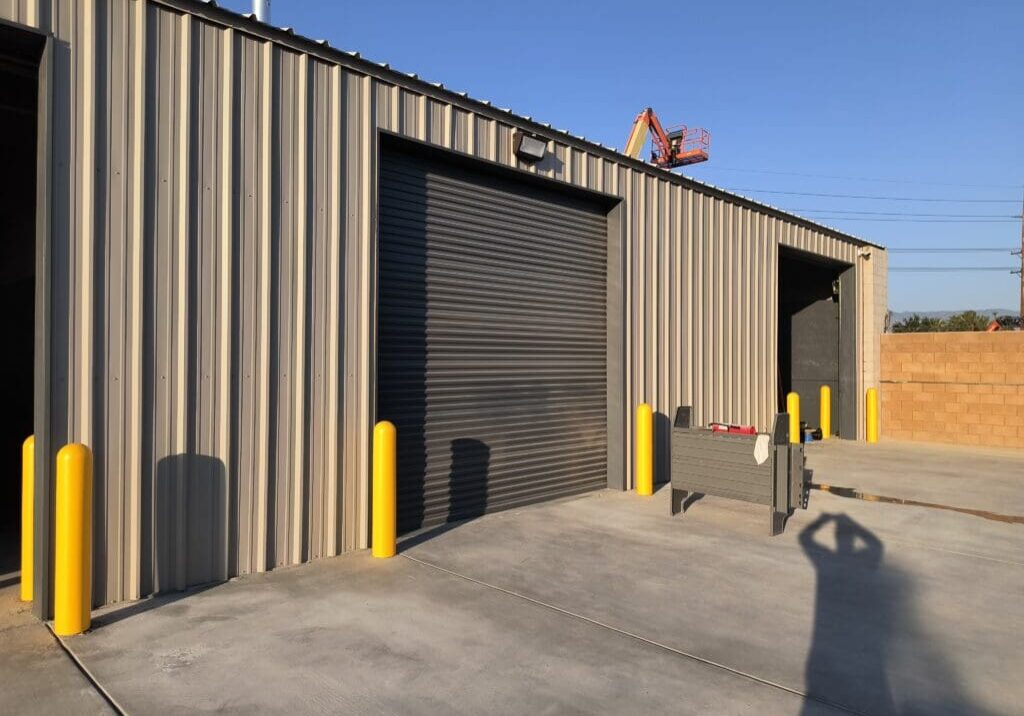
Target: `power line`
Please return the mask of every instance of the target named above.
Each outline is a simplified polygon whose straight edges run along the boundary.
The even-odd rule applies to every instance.
[[[749,188],[731,188],[727,190],[736,193],[756,193],[785,195],[868,200],[922,202],[961,203],[995,203],[1018,204],[1017,199],[975,199],[953,198],[917,197],[848,194],[827,193]]]
[[[866,217],[848,216],[824,216],[807,214],[807,216],[816,220],[823,221],[859,221],[892,222],[933,223],[1017,223],[1019,219],[963,219],[893,218]]]
[[[886,216],[936,217],[951,218],[970,218],[989,219],[993,218],[1020,219],[1020,215],[1012,214],[967,214],[912,212],[888,212],[853,210],[848,210],[836,208],[831,209],[811,208],[803,209],[786,209],[786,211],[804,213],[829,213],[859,215]]]
[[[890,253],[978,253],[985,252],[1016,254],[1020,251],[1012,247],[916,247],[914,248],[887,248],[886,251]]]
[[[950,267],[934,266],[925,266],[923,267],[889,267],[889,272],[964,272],[968,271],[989,272],[999,272],[1016,273],[1020,270],[1013,267],[991,266]]]
[[[999,184],[942,182],[896,179],[830,175],[771,170],[725,167],[714,165],[714,171],[728,171],[746,173],[775,175],[855,181],[901,184],[912,184],[934,186],[984,188],[1023,189],[1024,184]]]

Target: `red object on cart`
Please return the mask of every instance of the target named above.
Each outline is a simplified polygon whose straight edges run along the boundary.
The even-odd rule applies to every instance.
[[[720,423],[711,423],[710,427],[713,432],[717,432],[747,435],[756,435],[756,430],[754,426],[746,425],[735,425]]]

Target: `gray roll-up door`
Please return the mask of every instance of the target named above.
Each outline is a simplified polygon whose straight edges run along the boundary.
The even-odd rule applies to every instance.
[[[849,266],[840,274],[839,283],[839,374],[839,389],[837,406],[834,411],[837,416],[833,420],[839,436],[845,439],[857,439],[857,411],[858,397],[856,387],[856,369],[857,364],[856,341],[857,306],[856,295],[856,266]]]
[[[514,178],[417,154],[386,150],[381,159],[379,197],[378,418],[394,421],[398,431],[398,512],[400,532],[607,486],[606,284],[607,234],[606,211],[599,203]]]

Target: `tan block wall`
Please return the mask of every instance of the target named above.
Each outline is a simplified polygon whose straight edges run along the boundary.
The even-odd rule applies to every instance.
[[[881,341],[881,432],[884,437],[916,441],[1024,448],[1024,332],[959,333],[885,334]]]

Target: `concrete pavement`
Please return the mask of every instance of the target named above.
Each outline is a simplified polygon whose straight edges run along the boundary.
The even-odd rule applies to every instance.
[[[0,589],[0,714],[26,714],[55,715],[73,714],[87,716],[112,713],[105,701],[95,690],[57,643],[46,627],[31,615],[31,604],[20,602],[18,582],[14,582]]]
[[[768,538],[765,508],[710,498],[699,500],[683,515],[671,519],[664,490],[652,498],[609,492],[490,515],[471,522],[405,538],[399,558],[378,562],[361,553],[237,580],[190,595],[117,607],[97,617],[93,633],[66,642],[128,712],[486,713],[1017,713],[1024,700],[1024,651],[1024,526],[926,508],[879,504],[814,493],[809,511],[796,513],[782,537]],[[812,444],[808,459],[816,482],[1007,512],[1017,508],[1024,490],[1024,454],[967,451],[937,454],[931,446]]]

